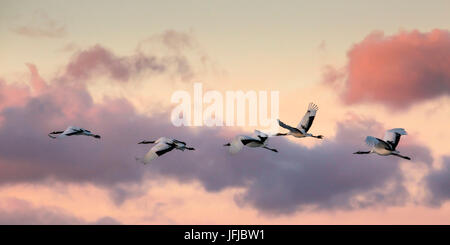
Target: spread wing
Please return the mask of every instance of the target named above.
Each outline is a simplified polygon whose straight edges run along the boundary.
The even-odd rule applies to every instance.
[[[371,136],[367,136],[365,140],[365,142],[368,146],[373,147],[374,147],[381,142],[380,141],[378,138]]]
[[[365,141],[367,145],[371,147],[384,148],[388,150],[392,150],[389,144],[382,140],[378,138],[370,136],[367,136]]]
[[[144,164],[148,163],[160,156],[174,149],[176,147],[173,145],[171,145],[161,142],[159,143],[158,143],[150,149],[148,153],[146,154],[142,160]]]
[[[401,135],[407,135],[407,132],[402,128],[396,128],[388,130],[387,130],[384,137],[384,141],[391,145],[393,150],[395,150],[396,146],[397,146],[400,140]]]
[[[298,129],[290,126],[284,123],[278,119],[277,120],[278,122],[281,127],[286,129],[292,132],[298,132]]]
[[[306,132],[309,130],[314,120],[316,113],[318,109],[318,106],[312,103],[310,103],[307,111],[301,121],[297,126],[298,129],[303,130]]]
[[[69,126],[65,131],[58,136],[56,137],[60,137],[71,136],[77,134],[84,131],[83,130],[83,129],[76,127],[73,126]]]

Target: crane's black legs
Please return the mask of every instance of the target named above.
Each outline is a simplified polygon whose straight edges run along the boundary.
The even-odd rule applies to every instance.
[[[400,157],[407,160],[411,160],[411,158],[410,157],[401,155],[396,153],[392,153],[392,155]]]
[[[359,151],[357,152],[352,153],[354,154],[369,154],[372,152],[368,151]]]
[[[274,152],[279,152],[275,149],[274,149],[264,146],[263,148],[270,150]]]

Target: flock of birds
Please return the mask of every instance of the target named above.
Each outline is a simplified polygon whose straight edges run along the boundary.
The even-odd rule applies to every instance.
[[[383,140],[372,136],[367,136],[365,141],[367,145],[372,148],[368,151],[357,151],[352,154],[367,154],[374,153],[383,156],[393,155],[404,159],[411,160],[411,157],[400,155],[396,148],[400,140],[401,135],[407,135],[407,132],[402,128],[395,128],[386,131]],[[145,164],[149,163],[160,156],[175,149],[183,151],[186,150],[195,150],[194,148],[188,147],[186,143],[178,140],[165,137],[162,137],[154,141],[142,141],[137,144],[155,144],[146,154],[143,158],[136,158],[136,160]],[[285,136],[290,135],[298,138],[311,137],[319,139],[323,139],[323,135],[314,135],[308,132],[311,127],[319,107],[311,102],[307,111],[297,127],[290,126],[278,120],[279,125],[283,128],[289,131],[286,133],[278,133],[273,136]],[[244,146],[253,148],[260,147],[275,152],[279,151],[267,146],[269,135],[265,133],[255,130],[253,136],[243,135],[237,135],[231,142],[223,145],[229,147],[230,154],[235,154],[241,151]],[[100,139],[102,136],[94,134],[90,131],[79,127],[69,126],[65,131],[55,131],[48,134],[50,138],[63,138],[69,136],[80,135],[89,136]]]

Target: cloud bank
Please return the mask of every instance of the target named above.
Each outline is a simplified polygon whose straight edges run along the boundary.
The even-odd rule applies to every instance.
[[[393,109],[405,109],[416,103],[441,96],[450,94],[450,31],[436,29],[430,32],[402,31],[389,37],[380,32],[373,32],[360,42],[354,45],[348,52],[348,62],[344,70],[325,68],[323,79],[325,84],[333,87],[342,86],[341,98],[346,104],[365,103],[376,103],[385,105]]]
[[[126,99],[110,99],[96,105],[85,87],[53,81],[41,93],[33,93],[35,89],[42,88],[41,79],[35,69],[29,69],[32,73],[28,95],[20,105],[13,104],[2,109],[0,116],[3,120],[0,129],[0,185],[19,183],[40,183],[51,180],[74,183],[90,183],[110,191],[112,200],[119,205],[131,197],[142,195],[146,191],[136,188],[148,178],[171,178],[183,183],[199,182],[208,192],[216,192],[232,187],[241,187],[244,191],[235,197],[238,205],[249,205],[267,213],[289,213],[304,209],[353,209],[379,205],[399,205],[407,200],[408,194],[403,184],[403,176],[398,164],[399,159],[394,157],[356,156],[351,153],[363,146],[364,135],[382,133],[382,126],[375,121],[356,119],[338,123],[336,138],[309,149],[280,137],[270,139],[270,145],[280,150],[279,154],[261,149],[246,149],[237,156],[231,156],[222,145],[237,132],[223,132],[215,128],[204,128],[192,130],[188,128],[177,128],[171,125],[168,114],[156,114],[150,117],[139,115]],[[198,150],[191,152],[172,152],[156,160],[153,164],[144,166],[136,162],[134,157],[145,154],[149,147],[135,144],[144,139],[156,139],[162,136],[174,137],[188,142]],[[60,140],[49,139],[47,132],[63,129],[68,125],[79,125],[103,136],[101,140],[85,137],[71,137]],[[403,140],[398,148],[405,154],[420,149],[414,156],[415,160],[430,163],[432,159],[428,149],[420,145],[403,145]]]
[[[425,176],[424,180],[428,195],[427,197],[427,201],[430,205],[435,206],[439,206],[450,199],[450,156],[443,157],[443,164],[441,168],[432,170],[427,176]]]
[[[4,91],[12,91],[23,96],[18,101],[15,96],[3,96],[0,101],[0,186],[18,183],[43,183],[50,181],[95,185],[109,191],[112,200],[119,205],[131,198],[145,194],[141,184],[148,179],[174,179],[181,183],[200,183],[207,192],[215,192],[234,187],[240,188],[241,192],[234,197],[239,206],[251,206],[263,213],[287,214],[303,210],[347,210],[378,206],[401,205],[408,200],[409,195],[403,183],[404,177],[399,165],[400,159],[395,157],[382,157],[374,155],[356,156],[351,153],[364,147],[365,135],[378,135],[384,131],[383,126],[375,121],[355,118],[337,123],[336,139],[326,140],[312,148],[307,148],[281,137],[270,138],[269,144],[279,150],[278,154],[262,149],[247,149],[235,156],[230,156],[223,145],[239,132],[213,128],[199,128],[175,127],[171,125],[169,112],[147,116],[138,114],[127,99],[107,99],[95,104],[87,89],[87,78],[99,76],[97,69],[105,69],[111,77],[124,81],[140,72],[136,67],[136,56],[117,56],[97,45],[78,53],[71,59],[63,73],[48,82],[41,78],[35,65],[27,64],[31,74],[29,87],[18,87],[12,84],[0,83],[0,94],[10,94]],[[191,152],[174,151],[159,158],[152,164],[143,166],[135,161],[135,157],[145,154],[149,146],[137,145],[138,141],[156,139],[162,136],[173,137],[187,142],[198,150]],[[61,140],[49,139],[47,132],[64,129],[69,125],[84,127],[102,136],[101,140],[85,137],[69,137]],[[430,164],[433,160],[428,149],[422,145],[410,143],[406,139],[400,142],[399,150],[406,155],[414,152],[414,161]],[[154,66],[142,66],[149,70]]]

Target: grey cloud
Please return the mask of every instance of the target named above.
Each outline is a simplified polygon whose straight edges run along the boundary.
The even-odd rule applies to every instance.
[[[443,163],[441,168],[432,170],[424,177],[424,181],[425,185],[428,195],[426,198],[426,202],[431,205],[437,207],[441,206],[442,204],[450,199],[450,157],[446,155],[443,159]]]
[[[235,198],[239,205],[251,205],[262,211],[272,213],[289,213],[309,207],[320,209],[347,209],[362,208],[377,205],[398,205],[404,203],[409,195],[403,185],[403,175],[398,163],[399,159],[394,157],[382,157],[374,155],[356,156],[351,153],[361,148],[366,135],[377,135],[374,130],[382,126],[374,121],[355,120],[338,123],[336,139],[324,141],[311,149],[293,143],[284,138],[270,138],[270,145],[280,150],[278,154],[262,149],[247,149],[235,156],[230,156],[222,145],[230,139],[224,139],[219,128],[202,128],[194,130],[170,125],[169,114],[158,114],[148,117],[137,114],[132,106],[124,99],[114,99],[101,104],[94,104],[85,89],[71,89],[56,86],[46,93],[33,97],[23,107],[6,107],[0,114],[4,119],[0,128],[0,184],[23,183],[38,183],[48,179],[76,183],[91,183],[109,190],[113,201],[118,205],[130,198],[141,195],[146,191],[130,187],[143,182],[147,178],[171,178],[183,183],[200,182],[207,192],[216,192],[232,187],[242,187],[245,191]],[[190,152],[174,151],[159,158],[149,165],[141,165],[135,161],[134,157],[145,154],[149,147],[135,144],[142,139],[156,139],[162,136],[172,137],[188,142],[198,150]],[[72,124],[85,127],[103,136],[100,140],[87,137],[71,137],[60,140],[49,139],[46,134],[52,130],[61,129]],[[428,149],[420,145],[403,145],[402,140],[398,148],[406,155],[414,154],[413,159],[429,163],[433,160]],[[64,90],[64,100],[58,98]],[[77,108],[70,108],[70,112],[64,111],[72,105]]]
[[[18,26],[11,28],[11,31],[17,34],[30,37],[38,37],[55,38],[59,38],[66,37],[67,33],[65,25],[51,18],[46,14],[42,12],[37,12],[31,16],[31,21],[27,24]]]
[[[274,213],[289,213],[307,208],[324,209],[352,209],[380,205],[399,205],[407,200],[408,194],[403,184],[403,174],[395,157],[382,157],[374,155],[357,156],[350,154],[363,145],[365,135],[378,135],[375,129],[383,128],[379,123],[360,119],[338,123],[336,138],[324,141],[311,149],[293,143],[282,137],[270,138],[270,145],[278,149],[278,154],[262,149],[247,149],[235,156],[229,155],[223,144],[230,140],[223,137],[223,133],[231,134],[238,133],[216,128],[198,128],[194,130],[183,127],[176,128],[170,124],[169,113],[154,114],[150,117],[138,114],[126,99],[111,99],[95,104],[86,88],[76,83],[65,83],[54,80],[38,94],[25,96],[20,105],[9,102],[0,110],[0,185],[19,183],[40,183],[48,179],[73,183],[90,183],[108,190],[113,201],[119,205],[128,199],[144,194],[145,190],[134,188],[148,178],[168,178],[184,183],[199,182],[208,192],[217,192],[232,187],[243,187],[243,192],[235,198],[239,205],[250,205],[263,212]],[[162,136],[172,137],[188,142],[198,150],[190,152],[174,151],[159,158],[152,164],[144,166],[135,161],[135,157],[145,154],[149,147],[136,144],[143,139],[156,139]],[[111,75],[126,79],[129,75],[130,59],[122,59],[97,46],[94,53],[99,52],[102,62],[107,59],[107,67],[113,67]],[[69,124],[87,128],[103,137],[99,140],[88,137],[71,137],[60,140],[50,139],[46,134],[51,131],[65,129]],[[432,161],[428,148],[417,144],[404,145],[402,139],[399,148],[406,155],[414,154],[413,159],[428,163]],[[93,76],[87,67],[71,74],[79,79]],[[7,90],[10,86],[5,84],[0,89]]]
[[[372,133],[366,129],[380,127],[376,122],[364,121],[358,123],[347,122],[338,124],[336,139],[327,141],[311,149],[290,142],[282,138],[270,138],[270,145],[278,149],[279,155],[262,149],[247,149],[236,156],[229,156],[221,146],[224,141],[215,136],[214,132],[207,132],[203,135],[209,135],[208,139],[191,139],[203,153],[198,152],[191,154],[197,156],[185,157],[182,161],[176,160],[181,157],[174,154],[151,166],[160,175],[174,177],[183,182],[194,180],[200,181],[207,191],[219,191],[229,187],[244,187],[245,191],[234,198],[239,205],[250,205],[264,212],[271,213],[289,213],[308,208],[319,209],[354,209],[380,205],[401,205],[408,200],[409,195],[403,184],[404,177],[399,165],[399,159],[394,157],[381,157],[376,155],[356,156],[351,153],[363,146],[364,135]],[[412,145],[404,146],[400,145],[399,149],[405,154],[412,154],[416,148],[422,150],[418,153],[414,153],[415,160],[430,164],[432,158],[428,149],[419,145]]]
[[[154,39],[149,43],[159,42],[166,46],[169,50],[165,53],[159,54],[143,51],[143,46],[145,46],[145,42],[138,45],[137,49],[133,55],[125,56],[116,55],[111,51],[104,47],[98,44],[86,49],[76,52],[65,68],[59,80],[74,80],[83,82],[95,76],[101,76],[105,75],[115,80],[124,82],[128,81],[132,78],[141,74],[156,75],[166,74],[172,76],[177,76],[184,81],[190,81],[194,76],[195,72],[191,64],[191,59],[184,54],[198,46],[192,44],[194,38],[188,33],[173,31],[167,31],[157,36],[158,38]]]

